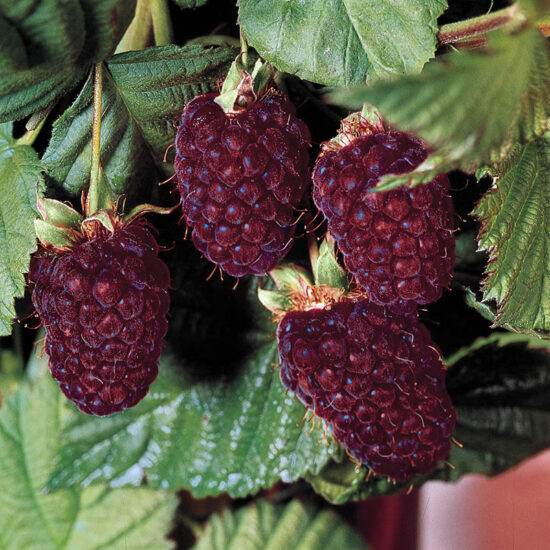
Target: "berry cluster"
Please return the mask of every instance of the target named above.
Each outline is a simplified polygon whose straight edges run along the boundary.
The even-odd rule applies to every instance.
[[[158,363],[168,325],[166,318],[169,305],[168,287],[170,280],[168,268],[158,257],[158,246],[153,237],[146,228],[140,225],[132,225],[115,229],[113,234],[102,231],[65,252],[55,254],[43,252],[35,257],[29,279],[35,283],[32,295],[33,303],[46,328],[45,350],[49,357],[49,368],[64,394],[86,414],[107,415],[134,406],[144,397],[158,373]]]
[[[351,455],[377,473],[402,481],[432,470],[448,453],[456,416],[445,387],[445,371],[427,330],[418,320],[417,306],[437,300],[451,281],[454,259],[453,214],[446,176],[438,176],[430,183],[413,189],[403,188],[383,193],[371,192],[384,174],[407,174],[425,160],[427,153],[423,143],[408,134],[360,123],[349,136],[349,120],[338,139],[324,146],[313,173],[313,199],[327,220],[329,230],[360,290],[353,299],[329,290],[330,300],[303,301],[283,316],[277,331],[281,361],[281,380],[314,414],[332,425],[333,433]],[[105,415],[123,410],[141,401],[157,374],[157,365],[167,327],[169,272],[158,256],[158,246],[145,226],[128,221],[102,224],[94,217],[84,220],[76,231],[71,223],[79,214],[52,200],[43,203],[46,249],[36,256],[30,278],[35,284],[32,300],[46,327],[46,345],[51,373],[69,399],[87,414]],[[271,90],[256,94],[252,77],[244,72],[235,97],[230,84],[222,95],[199,95],[186,105],[177,134],[175,166],[184,219],[192,231],[192,241],[206,258],[234,277],[268,274],[292,246],[298,206],[308,185],[310,133],[285,95]],[[65,216],[70,223],[64,230],[71,246],[49,247],[48,236],[58,234],[58,215]],[[56,215],[48,221],[48,209],[55,208]]]
[[[332,425],[334,435],[357,460],[368,465],[374,472],[401,481],[409,480],[416,474],[428,473],[450,452],[449,438],[455,425],[456,415],[446,390],[444,368],[428,332],[418,319],[417,306],[437,301],[451,280],[454,263],[453,211],[447,176],[442,175],[423,186],[374,193],[373,189],[383,175],[410,173],[426,159],[427,152],[422,142],[408,134],[373,126],[360,118],[355,124],[345,121],[338,139],[325,145],[313,171],[313,199],[327,220],[328,229],[344,259],[344,264],[360,288],[359,299],[329,300],[324,308],[319,308],[317,296],[311,305],[306,302],[283,317],[277,333],[281,360],[281,381],[316,415]]]
[[[237,114],[228,114],[216,103],[214,94],[201,95],[189,102],[183,111],[176,141],[176,158],[174,163],[185,221],[192,229],[192,241],[208,260],[218,265],[228,274],[237,277],[248,274],[266,275],[292,247],[296,218],[295,209],[302,199],[308,180],[308,172],[310,136],[307,126],[295,116],[295,108],[285,95],[272,91]]]
[[[415,315],[401,315],[366,300],[353,301],[344,299],[327,308],[288,312],[281,321],[277,333],[281,363],[281,379],[285,387],[294,392],[306,407],[332,425],[334,435],[359,462],[367,464],[374,472],[405,482],[417,473],[429,473],[449,452],[449,438],[453,430],[456,416],[445,387],[445,370],[428,332]]]

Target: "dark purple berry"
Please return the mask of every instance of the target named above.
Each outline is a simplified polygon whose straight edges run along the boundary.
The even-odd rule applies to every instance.
[[[449,182],[445,175],[438,176],[430,183],[412,188],[400,188],[386,192],[372,193],[381,176],[388,174],[405,174],[416,168],[428,155],[421,141],[403,132],[391,131],[368,134],[356,138],[339,150],[328,150],[318,158],[313,174],[314,201],[328,221],[328,230],[335,239],[344,259],[345,265],[372,301],[380,305],[394,304],[399,301],[410,301],[417,304],[427,304],[436,301],[451,281],[455,257],[455,243],[453,231],[453,206],[448,194]]]
[[[332,424],[334,435],[356,459],[372,468],[376,474],[385,475],[399,481],[409,480],[416,474],[430,472],[449,452],[449,439],[457,416],[445,387],[445,370],[428,332],[415,315],[393,313],[386,307],[373,304],[366,300],[356,301],[345,300],[322,309],[289,312],[281,320],[277,332],[281,366],[281,380],[284,386],[295,393],[302,403],[319,417]]]
[[[296,219],[294,210],[302,199],[307,185],[310,136],[307,126],[295,116],[295,108],[284,94],[271,92],[240,113],[228,116],[214,101],[216,94],[207,94],[196,97],[185,106],[176,140],[176,158],[174,162],[185,222],[193,228],[192,239],[196,247],[212,262],[218,265],[227,273],[238,278],[246,274],[263,275],[268,273],[289,250],[292,245]]]
[[[49,357],[49,369],[63,392],[83,412],[99,416],[108,415],[136,405],[147,393],[158,372],[158,363],[168,325],[166,320],[169,304],[168,288],[170,281],[169,269],[158,257],[158,244],[146,228],[138,224],[116,228],[112,234],[104,230],[97,235],[76,245],[68,251],[56,253],[41,250],[33,259],[29,280],[34,283],[32,301],[46,329],[45,350]]]

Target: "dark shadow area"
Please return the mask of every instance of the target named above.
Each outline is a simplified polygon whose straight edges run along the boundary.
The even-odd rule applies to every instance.
[[[517,407],[542,410],[550,410],[550,404],[548,397],[550,390],[550,357],[545,349],[528,349],[524,343],[510,344],[500,348],[496,343],[488,345],[460,360],[447,373],[447,386],[456,407]]]

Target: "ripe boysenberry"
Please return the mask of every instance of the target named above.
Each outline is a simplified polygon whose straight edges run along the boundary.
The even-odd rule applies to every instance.
[[[366,300],[354,301],[344,299],[323,309],[317,308],[304,311],[291,311],[281,319],[277,332],[281,365],[281,379],[284,386],[295,393],[305,406],[332,426],[334,435],[358,461],[368,465],[376,474],[385,475],[399,481],[409,480],[416,474],[430,473],[439,461],[446,458],[450,449],[449,439],[454,427],[456,415],[445,387],[445,370],[428,332],[415,315],[392,314],[386,307],[370,303]]]
[[[167,267],[158,257],[158,246],[154,238],[142,224],[116,226],[112,234],[98,223],[95,228],[67,250],[56,252],[43,250],[35,256],[29,277],[34,284],[32,299],[46,329],[45,350],[49,357],[49,369],[65,395],[85,413],[97,415],[106,415],[132,407],[146,395],[158,372],[158,362],[167,328],[169,272]]]
[[[345,140],[342,148],[330,142],[317,160],[313,174],[314,201],[328,221],[328,230],[336,241],[347,268],[372,301],[380,305],[393,304],[399,301],[411,301],[417,304],[428,304],[440,298],[444,287],[450,286],[455,256],[452,203],[448,194],[449,182],[445,175],[438,176],[430,183],[412,188],[403,187],[390,191],[373,193],[372,190],[384,174],[405,174],[416,168],[428,156],[425,147],[421,141],[403,132],[378,129],[369,129],[367,134]]]
[[[189,102],[184,109],[176,140],[176,157],[174,163],[185,221],[192,230],[192,241],[208,260],[218,265],[228,274],[238,277],[248,274],[261,275],[268,273],[291,248],[296,222],[295,209],[303,197],[308,176],[310,134],[305,124],[295,116],[295,108],[284,94],[271,91],[238,113],[227,114],[215,101],[216,94],[201,95]]]

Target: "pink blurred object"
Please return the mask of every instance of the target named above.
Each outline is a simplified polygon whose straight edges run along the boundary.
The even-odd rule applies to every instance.
[[[517,467],[493,478],[476,475],[465,476],[455,484],[436,482],[427,483],[420,491],[418,510],[418,550],[548,550],[550,546],[550,451],[546,451],[522,463]]]

